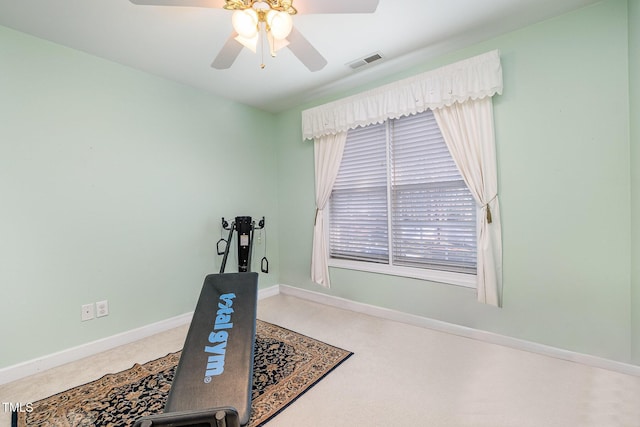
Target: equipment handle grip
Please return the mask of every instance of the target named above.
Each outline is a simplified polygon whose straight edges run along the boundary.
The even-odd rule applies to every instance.
[[[217,255],[223,255],[225,252],[226,247],[227,243],[227,240],[223,238],[221,238],[217,243],[216,245],[217,249]],[[225,243],[224,249],[220,250],[220,243],[223,242]]]

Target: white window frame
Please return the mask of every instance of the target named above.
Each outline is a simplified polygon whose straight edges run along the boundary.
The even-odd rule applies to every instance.
[[[477,274],[463,273],[441,270],[393,265],[390,256],[388,264],[364,261],[351,260],[331,257],[330,253],[327,253],[328,265],[330,267],[375,273],[396,276],[442,283],[476,289],[477,285],[476,280]],[[324,219],[325,241],[329,242],[330,219],[330,215],[325,215]],[[388,215],[388,245],[390,251],[392,247],[391,215]],[[389,146],[387,142],[387,177],[389,176],[391,168]],[[391,198],[387,197],[387,211],[390,212],[391,208]],[[387,194],[391,194],[390,184],[390,180],[387,180]],[[328,201],[327,211],[330,211],[330,205],[331,201]],[[331,246],[327,245],[327,251],[329,252]],[[476,233],[478,232],[476,222]]]
[[[397,276],[448,284],[476,289],[476,275],[437,270],[425,269],[367,262],[339,259],[329,257],[328,267],[346,269]],[[325,219],[326,228],[328,228],[328,220]]]

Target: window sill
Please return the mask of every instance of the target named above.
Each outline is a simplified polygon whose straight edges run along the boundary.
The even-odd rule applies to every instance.
[[[476,275],[434,270],[430,270],[396,266],[366,262],[361,262],[349,260],[335,259],[330,258],[328,263],[329,267],[339,268],[369,272],[411,278],[471,288],[476,288]]]

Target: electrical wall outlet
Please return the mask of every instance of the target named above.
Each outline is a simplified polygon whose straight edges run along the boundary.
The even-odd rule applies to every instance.
[[[96,302],[96,317],[103,317],[108,315],[109,314],[108,301],[106,300],[102,300],[104,301],[100,301]]]
[[[85,304],[81,306],[81,319],[82,321],[86,321],[90,320],[94,318],[94,304],[92,303],[90,304]]]

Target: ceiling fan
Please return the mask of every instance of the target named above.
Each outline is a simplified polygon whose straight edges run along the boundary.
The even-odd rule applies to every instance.
[[[277,50],[286,47],[312,72],[322,69],[328,62],[315,48],[292,24],[291,16],[298,14],[361,13],[374,13],[380,0],[296,0],[295,8],[293,4],[294,0],[130,0],[134,4],[141,5],[219,8],[233,11],[232,20],[234,30],[212,63],[212,67],[218,69],[229,69],[244,46],[256,53],[257,41],[261,35],[268,39],[271,56],[275,56]]]

